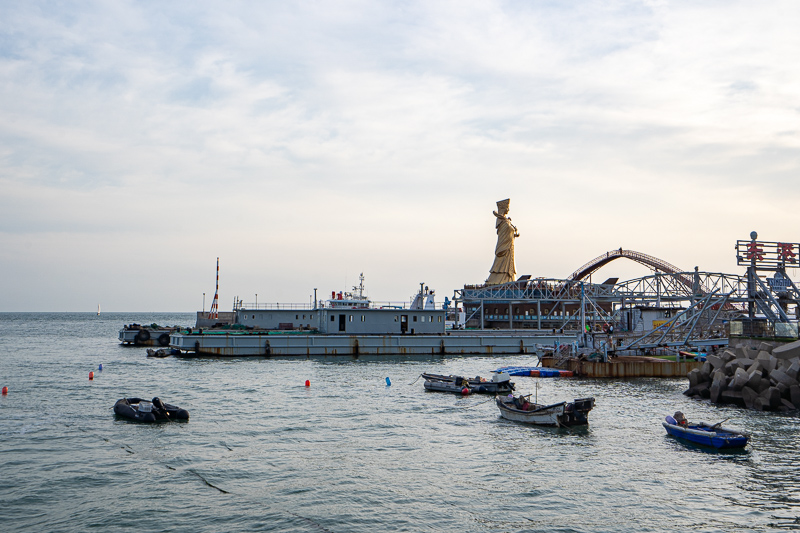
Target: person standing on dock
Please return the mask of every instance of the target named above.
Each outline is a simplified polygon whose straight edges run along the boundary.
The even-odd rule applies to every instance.
[[[496,218],[497,245],[496,245],[494,262],[490,270],[490,275],[486,282],[487,285],[495,285],[510,282],[516,280],[516,271],[514,255],[514,239],[519,237],[517,229],[511,222],[510,216],[508,217],[510,198],[497,202],[498,211],[492,211]]]

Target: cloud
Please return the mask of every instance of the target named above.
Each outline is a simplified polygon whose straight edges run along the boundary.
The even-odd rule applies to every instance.
[[[789,232],[800,150],[798,131],[797,11],[791,2],[777,2],[767,10],[746,2],[406,2],[121,3],[100,1],[89,4],[7,3],[0,7],[0,214],[0,258],[15,275],[15,296],[2,303],[9,310],[94,308],[91,280],[108,289],[122,276],[147,289],[112,294],[118,310],[192,309],[218,254],[229,273],[226,290],[301,301],[311,285],[338,290],[364,270],[375,297],[393,300],[425,281],[441,293],[485,279],[495,240],[491,211],[497,199],[512,197],[512,216],[523,235],[517,247],[518,271],[542,276],[563,277],[597,254],[623,245],[677,264],[726,271],[735,270],[731,246],[754,228],[768,240],[798,240]],[[87,287],[66,289],[62,298],[38,288],[42,277],[65,283],[87,271]],[[159,278],[152,254],[171,275]],[[607,269],[631,270],[615,263]]]

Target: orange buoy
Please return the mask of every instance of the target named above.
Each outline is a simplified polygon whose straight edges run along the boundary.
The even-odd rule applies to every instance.
[[[94,378],[94,373],[95,372],[91,371],[89,373],[89,380],[93,380]]]
[[[7,386],[3,386],[2,389],[2,395],[7,395],[8,393],[8,388]]]
[[[305,383],[305,387],[310,387],[310,380],[306,380]]]

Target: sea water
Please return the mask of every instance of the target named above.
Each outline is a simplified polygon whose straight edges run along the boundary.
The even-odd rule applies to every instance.
[[[591,396],[597,400],[588,427],[555,429],[531,427],[501,419],[490,395],[461,396],[423,391],[422,372],[488,377],[499,366],[537,364],[533,356],[394,358],[147,358],[145,348],[121,346],[116,336],[124,324],[194,325],[194,314],[128,314],[0,313],[0,385],[10,388],[0,399],[0,532],[154,531],[285,531],[308,532],[441,531],[445,532],[526,531],[584,532],[701,531],[756,531],[800,529],[800,420],[796,414],[763,413],[713,405],[683,397],[687,379],[649,379],[513,378],[518,389],[546,403]],[[720,453],[677,441],[665,433],[660,421],[679,409],[691,420],[720,421],[753,434],[744,452]],[[190,411],[190,421],[147,425],[116,418],[111,408],[119,397],[156,397]]]

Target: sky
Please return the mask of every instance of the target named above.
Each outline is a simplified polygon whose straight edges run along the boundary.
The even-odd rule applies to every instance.
[[[788,1],[438,1],[62,1],[0,2],[0,311],[51,311],[190,312],[209,308],[215,290],[216,260],[220,263],[219,310],[231,310],[234,301],[302,303],[353,287],[362,271],[369,296],[376,301],[406,302],[424,282],[442,299],[461,287],[485,281],[494,257],[496,202],[510,197],[510,216],[521,233],[515,244],[517,273],[563,279],[594,257],[621,247],[651,255],[685,269],[740,274],[733,247],[755,230],[764,241],[800,242],[796,207],[800,202],[800,2]],[[628,279],[649,274],[647,267],[617,259],[594,276]]]

